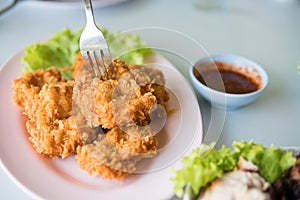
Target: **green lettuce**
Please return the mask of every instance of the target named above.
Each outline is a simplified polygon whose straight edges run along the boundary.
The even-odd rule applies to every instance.
[[[225,171],[229,171],[235,169],[237,165],[238,159],[233,153],[230,149],[224,146],[219,150],[214,150],[214,143],[208,145],[203,144],[198,148],[194,149],[190,154],[182,159],[182,168],[176,171],[173,169],[175,173],[175,177],[171,178],[171,180],[174,184],[174,190],[177,196],[182,197],[184,193],[183,188],[188,184],[190,189],[192,190],[193,194],[197,195],[201,188],[205,186],[216,178],[221,177]]]
[[[62,68],[67,66],[71,66],[76,55],[79,51],[79,47],[78,43],[81,31],[78,31],[74,33],[71,32],[70,29],[66,29],[57,33],[53,36],[45,43],[36,43],[29,46],[25,48],[25,54],[22,58],[22,62],[25,63],[25,67],[23,69],[24,72],[28,72],[35,71],[39,69],[45,69],[53,66],[57,68]],[[71,79],[72,71],[64,71],[60,73],[62,73],[65,78]]]
[[[119,57],[122,60],[126,61],[126,63],[131,64],[143,64],[144,62],[144,57],[147,55],[153,54],[153,50],[149,48],[147,48],[146,44],[142,42],[139,36],[139,35],[127,33],[128,34],[122,34],[118,32],[114,34],[108,34],[106,37],[110,47],[110,51],[113,58]]]
[[[82,30],[81,29],[73,33],[70,29],[66,29],[62,31],[57,33],[50,38],[47,42],[43,43],[39,43],[33,44],[25,48],[25,54],[22,58],[22,62],[25,63],[24,72],[28,72],[35,71],[39,69],[45,69],[51,67],[55,67],[58,69],[66,67],[71,66],[77,53],[80,51],[79,46],[79,40]],[[120,59],[125,61],[129,64],[143,64],[145,56],[153,53],[153,50],[147,48],[145,43],[142,42],[139,36],[131,33],[123,34],[118,32],[114,34],[110,34],[106,29],[102,28],[101,29],[107,39],[109,44],[112,57],[113,58],[119,57]],[[72,71],[71,70],[67,71],[61,71],[62,75],[67,79],[71,79]]]
[[[251,162],[255,164],[259,167],[259,173],[267,182],[273,183],[283,175],[289,168],[295,164],[296,160],[292,155],[292,151],[283,151],[280,147],[276,148],[272,145],[268,148],[266,148],[260,144],[254,144],[252,140],[249,142],[234,142],[233,145],[235,152],[239,153],[242,157]]]
[[[237,168],[238,161],[240,157],[252,162],[259,167],[259,174],[267,181],[271,183],[275,182],[279,178],[290,168],[295,164],[296,160],[292,155],[292,152],[288,151],[284,151],[279,148],[274,148],[274,145],[267,148],[260,144],[254,144],[253,141],[247,142],[241,141],[243,142],[235,142],[232,144],[233,150],[223,145],[221,149],[217,150],[213,148],[215,144],[213,143],[209,145],[202,144],[199,148],[194,149],[190,154],[182,159],[182,167],[178,170],[173,169],[175,176],[171,180],[174,186],[174,190],[177,196],[182,197],[186,189],[191,190],[194,195],[198,195],[201,189],[202,188],[215,179],[222,176],[226,172],[231,171]]]

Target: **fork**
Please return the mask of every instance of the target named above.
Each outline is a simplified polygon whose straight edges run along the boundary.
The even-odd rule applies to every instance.
[[[86,18],[86,25],[80,37],[80,50],[85,63],[89,63],[89,69],[91,72],[93,78],[97,77],[103,80],[114,79],[114,69],[112,63],[109,46],[105,37],[101,30],[97,27],[95,23],[92,5],[91,0],[83,0],[84,2]]]

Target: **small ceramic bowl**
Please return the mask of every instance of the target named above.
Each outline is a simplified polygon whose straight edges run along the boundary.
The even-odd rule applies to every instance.
[[[212,56],[203,58],[190,67],[189,73],[194,87],[196,91],[200,93],[202,97],[212,104],[212,106],[223,109],[230,110],[236,109],[246,105],[253,101],[263,92],[266,87],[268,83],[268,78],[267,74],[263,68],[258,64],[246,58],[240,56],[234,55],[214,55]],[[212,89],[212,88],[207,86],[203,83],[198,80],[195,74],[195,67],[197,71],[202,70],[206,63],[213,63],[216,69],[218,69],[214,63],[219,62],[224,63],[238,71],[242,74],[246,75],[250,77],[258,84],[256,90],[248,93],[238,94],[225,92],[225,88],[224,83],[222,78],[220,73],[219,77],[213,77],[222,82],[223,90]]]

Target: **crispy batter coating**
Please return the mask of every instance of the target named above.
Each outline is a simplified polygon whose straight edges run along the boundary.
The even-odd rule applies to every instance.
[[[115,179],[116,180],[122,180],[129,175],[129,173],[118,170],[113,169],[107,166],[98,160],[92,155],[88,145],[83,145],[85,146],[80,146],[77,148],[77,152],[76,159],[81,169],[82,169],[88,172],[88,174],[93,176],[97,176],[101,175],[103,178],[111,180]]]
[[[166,108],[169,97],[164,85],[165,81],[162,72],[157,69],[133,65],[128,65],[116,58],[112,63],[116,74],[116,79],[103,81],[98,79],[91,79],[88,71],[82,72],[82,58],[79,53],[75,59],[73,66],[73,78],[77,81],[75,86],[74,81],[66,81],[56,69],[52,68],[24,74],[13,82],[13,98],[22,113],[27,115],[29,119],[26,123],[26,127],[29,134],[29,139],[35,150],[39,153],[53,158],[58,157],[64,158],[76,152],[76,159],[80,167],[91,175],[95,176],[100,175],[104,178],[122,180],[135,170],[135,165],[144,158],[151,157],[157,154],[158,142],[156,135],[150,127],[152,111],[161,114],[154,107],[159,104]],[[79,131],[89,125],[94,130],[99,126],[108,130],[107,134],[95,134],[89,138],[88,131],[84,133],[90,141],[86,142]],[[73,116],[71,112],[74,105],[74,101],[79,103],[75,110],[82,114]],[[83,124],[78,123],[78,117],[84,116]]]
[[[21,77],[15,80],[12,87],[14,92],[13,98],[23,114],[27,115],[29,119],[26,123],[26,127],[29,134],[29,140],[32,142],[33,146],[38,153],[54,158],[59,156],[63,158],[76,152],[76,147],[81,144],[74,118],[69,114],[72,109],[72,94],[74,82],[70,81],[66,82],[62,77],[58,71],[53,68],[50,68],[46,70],[40,70],[35,72],[23,74]]]
[[[109,141],[116,146],[116,147],[128,152],[132,153],[136,153],[149,154],[149,157],[154,156],[151,154],[156,154],[157,149],[158,145],[158,141],[156,136],[154,132],[153,135],[151,135],[143,136],[142,134],[137,131],[134,133],[129,134],[124,132],[120,128],[116,127],[106,133],[106,137],[108,141]]]
[[[140,126],[144,126],[148,125],[151,119],[150,118],[150,114],[151,110],[155,105],[157,102],[156,97],[150,92],[135,98],[128,102],[128,111],[132,119],[136,124]]]
[[[157,141],[155,137],[149,138],[139,138],[134,139],[133,137],[128,138],[124,132],[117,128],[110,130],[106,135],[102,134],[98,135],[97,139],[93,143],[78,147],[77,151],[76,159],[78,160],[79,166],[90,174],[95,175],[100,175],[104,178],[113,179],[111,178],[120,180],[136,170],[136,164],[144,158],[152,157],[156,152]],[[141,140],[145,143],[154,142],[152,147],[141,144]],[[121,135],[125,136],[122,138],[119,136]],[[151,148],[154,148],[153,153],[151,149]],[[127,143],[128,147],[125,147]]]
[[[78,53],[75,57],[72,67],[73,69],[72,78],[75,80],[77,76],[80,72],[80,69],[83,62],[83,59],[80,53]]]
[[[112,109],[115,120],[118,126],[124,127],[125,126],[129,127],[138,125],[139,126],[144,126],[148,125],[152,121],[150,116],[155,110],[156,105],[159,104],[166,110],[167,108],[167,103],[169,96],[167,92],[164,87],[164,79],[163,75],[160,70],[154,68],[143,66],[131,66],[129,72],[124,74],[118,79],[118,83],[115,88],[112,99]],[[161,97],[158,95],[162,95]]]
[[[92,83],[96,85],[95,88],[94,98],[95,100],[95,112],[97,116],[97,121],[99,125],[106,129],[110,129],[116,126],[116,123],[113,116],[112,110],[112,106],[111,102],[112,98],[112,94],[117,84],[117,80],[112,80],[102,81],[98,79],[97,79]]]
[[[61,76],[60,72],[53,68],[50,68],[46,70],[40,70],[33,73],[25,73],[20,77],[14,80],[12,85],[13,95],[13,99],[23,114],[28,115],[30,114],[28,112],[32,110],[34,106],[36,106],[35,100],[41,89],[44,84],[63,82],[67,81]]]
[[[146,91],[151,91],[156,98],[157,99],[157,103],[164,107],[167,111],[167,103],[169,99],[169,95],[168,92],[164,86],[165,85],[157,84],[152,84],[148,86],[151,88]]]
[[[117,58],[112,61],[112,64],[114,68],[114,72],[116,76],[117,79],[123,74],[127,72],[128,72],[130,66],[128,66],[125,62],[120,60]],[[81,69],[83,63],[83,59],[80,53],[76,55],[75,58],[73,65],[72,64],[73,71],[72,75],[73,79],[76,79],[77,75],[80,73],[80,69]]]
[[[26,127],[30,135],[29,139],[32,143],[35,150],[42,155],[48,156],[54,158],[59,157],[64,158],[75,153],[77,146],[81,145],[81,141],[78,134],[75,122],[73,117],[69,117],[62,120],[56,120],[50,124],[44,124],[40,121],[28,120],[26,123]]]
[[[162,72],[154,68],[134,65],[129,66],[124,62],[117,59],[113,60],[114,69],[116,73],[116,79],[103,81],[96,78],[91,80],[89,69],[83,63],[82,58],[78,55],[75,65],[74,77],[76,77],[76,85],[73,93],[76,104],[80,105],[79,112],[79,121],[86,121],[87,127],[84,123],[80,131],[85,145],[78,147],[76,158],[81,168],[92,175],[100,175],[104,178],[111,179],[122,179],[135,170],[135,165],[142,159],[148,157],[152,157],[157,154],[158,142],[155,132],[148,126],[151,121],[151,113],[156,111],[158,115],[163,114],[156,109],[156,104],[160,104],[166,109],[169,96],[164,86],[165,81]],[[95,135],[94,128],[98,126],[109,130],[106,134]]]

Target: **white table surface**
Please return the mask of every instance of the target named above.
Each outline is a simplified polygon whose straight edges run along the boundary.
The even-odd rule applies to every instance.
[[[201,44],[211,54],[237,54],[256,61],[264,67],[269,76],[269,84],[264,93],[253,103],[238,110],[227,112],[212,109],[200,96],[199,100],[204,124],[204,133],[220,132],[222,134],[217,143],[229,145],[235,140],[250,140],[267,145],[271,144],[288,146],[300,144],[300,76],[297,71],[297,66],[300,62],[300,1],[294,0],[254,0],[250,1],[234,0],[228,0],[226,9],[215,11],[205,11],[197,9],[193,6],[192,1],[152,0],[130,0],[123,3],[107,7],[99,7],[94,10],[97,23],[112,31],[126,31],[134,28],[153,27],[167,28],[173,32],[187,36]],[[49,6],[28,1],[20,1],[14,8],[0,16],[0,64],[2,64],[18,51],[30,44],[48,38],[55,33],[67,27],[76,30],[84,26],[85,20],[84,12],[81,7],[67,6]],[[15,199],[26,200],[31,198],[10,180],[4,171],[0,169],[0,200]],[[174,65],[188,78],[187,70],[190,65],[186,62],[178,62],[170,57]],[[170,47],[176,45],[176,41],[172,41],[172,38],[157,37],[156,41],[169,41]],[[183,50],[187,55],[196,53],[188,48]]]

